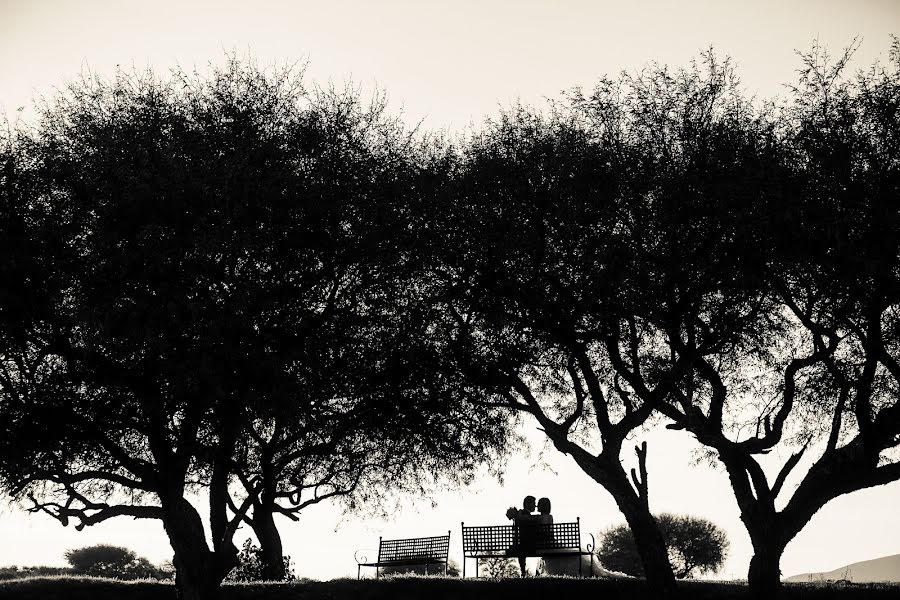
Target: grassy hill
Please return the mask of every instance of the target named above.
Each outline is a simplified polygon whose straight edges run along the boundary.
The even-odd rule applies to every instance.
[[[275,583],[259,584],[232,584],[223,586],[220,600],[417,600],[421,598],[432,600],[454,600],[464,596],[468,600],[492,600],[500,598],[530,599],[597,597],[606,600],[629,600],[647,596],[642,580],[596,580],[548,577],[522,580],[512,579],[498,581],[432,577],[398,577],[379,580],[364,580],[342,579],[324,582]],[[122,598],[133,600],[175,600],[174,586],[170,583],[144,581],[130,582],[82,577],[41,577],[0,582],[0,596],[5,600],[115,600]],[[865,586],[849,586],[793,584],[787,586],[785,598],[801,600],[833,600],[849,598],[861,598],[865,600],[886,600],[900,598],[900,586],[875,585]],[[680,598],[695,600],[742,599],[748,597],[746,585],[740,582],[680,582]]]
[[[831,571],[818,573],[806,573],[789,577],[784,581],[797,582],[839,580],[847,579],[855,583],[892,582],[900,583],[900,554],[850,564]]]

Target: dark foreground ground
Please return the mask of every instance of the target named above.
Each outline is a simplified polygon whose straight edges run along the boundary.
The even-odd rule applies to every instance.
[[[311,582],[256,584],[232,584],[223,586],[220,600],[458,600],[493,600],[498,598],[556,600],[579,600],[589,598],[605,600],[630,600],[650,597],[641,580],[598,580],[546,577],[522,580],[462,580],[455,578],[398,577],[379,580],[361,580],[343,579],[324,582]],[[71,577],[49,577],[0,581],[0,600],[175,600],[174,586],[170,583],[152,582],[123,582],[115,580]],[[785,599],[820,600],[854,598],[869,600],[897,600],[900,596],[900,585],[864,584],[786,584]],[[748,597],[746,585],[739,583],[705,582],[681,582],[679,598],[694,600],[742,599]]]

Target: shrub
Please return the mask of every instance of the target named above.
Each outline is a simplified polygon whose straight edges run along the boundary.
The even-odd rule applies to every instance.
[[[517,560],[513,558],[486,558],[479,560],[479,574],[493,579],[514,578],[520,576],[520,569]]]
[[[266,580],[264,574],[264,566],[262,554],[262,549],[252,543],[251,539],[247,538],[244,543],[238,555],[239,564],[233,568],[226,578],[226,581],[236,581],[240,582],[255,581],[262,581]],[[289,555],[283,556],[285,575],[284,581],[294,581],[296,576],[293,570],[293,565]]]
[[[70,550],[65,553],[66,560],[75,574],[131,580],[149,578],[161,579],[169,576],[164,568],[156,567],[145,558],[137,556],[135,552],[123,547],[100,544],[77,549]]]
[[[676,577],[680,579],[691,578],[699,573],[716,572],[724,562],[729,544],[725,531],[707,519],[692,516],[663,513],[655,517],[666,542],[670,561]],[[597,555],[605,568],[635,576],[643,576],[643,569],[630,528],[625,524],[620,524],[603,533],[601,542]]]
[[[380,568],[381,575],[394,575],[407,574],[435,576],[444,574],[443,565],[436,565],[428,565],[426,570],[426,565],[410,565],[387,567]],[[452,559],[448,561],[447,572],[447,577],[457,577],[461,574],[459,564]]]

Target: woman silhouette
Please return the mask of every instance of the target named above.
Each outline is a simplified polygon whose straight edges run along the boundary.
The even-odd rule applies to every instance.
[[[538,523],[545,525],[553,525],[553,518],[550,513],[551,509],[551,501],[546,497],[541,497],[537,503],[537,509],[539,513],[538,518],[537,516]]]

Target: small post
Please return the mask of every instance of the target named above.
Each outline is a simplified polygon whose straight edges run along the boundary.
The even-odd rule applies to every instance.
[[[376,579],[380,579],[380,565],[379,567],[381,557],[382,543],[382,536],[379,536],[379,549],[377,562],[376,567]]]
[[[462,546],[463,553],[462,562],[463,572],[462,577],[465,578],[466,574],[466,564],[465,545],[464,522],[461,522],[462,542]]]
[[[580,516],[576,517],[577,532],[578,538],[579,550],[580,552]],[[583,572],[581,556],[580,553],[578,557],[579,573],[579,577],[583,579]]]

